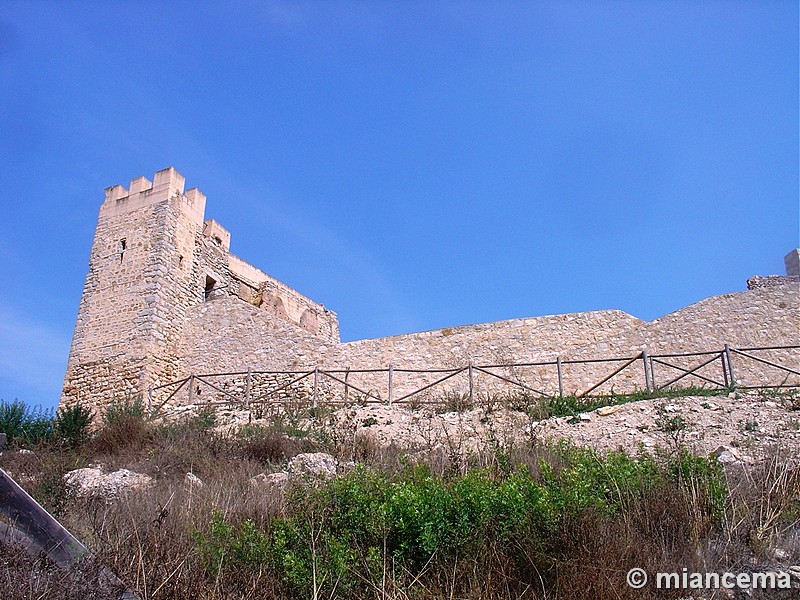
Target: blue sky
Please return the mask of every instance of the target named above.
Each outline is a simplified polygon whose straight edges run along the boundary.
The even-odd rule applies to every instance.
[[[207,213],[232,231],[232,251],[337,312],[344,341],[524,316],[617,308],[649,321],[707,296],[741,290],[751,274],[783,274],[782,256],[798,244],[798,2],[599,2],[205,2],[38,2],[0,2],[0,194],[4,234],[0,238],[0,398],[54,407],[58,398],[103,188],[173,166],[208,196]]]

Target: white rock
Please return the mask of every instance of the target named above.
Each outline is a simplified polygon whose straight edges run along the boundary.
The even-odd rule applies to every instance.
[[[723,464],[730,464],[742,462],[743,459],[741,454],[734,448],[727,446],[719,446],[713,453],[717,460],[719,462]]]
[[[781,548],[774,548],[770,554],[774,560],[783,561],[788,560],[790,556],[789,552]]]
[[[269,474],[262,473],[255,476],[249,480],[250,485],[260,491],[266,493],[276,492],[281,493],[285,491],[289,485],[289,474],[285,472],[276,472]]]
[[[93,497],[111,500],[131,491],[148,487],[152,484],[152,478],[146,475],[133,472],[126,469],[120,469],[111,473],[104,473],[102,469],[90,467],[71,471],[64,475],[64,480],[66,484],[78,497],[87,498]]]
[[[336,459],[328,453],[304,453],[296,455],[289,463],[287,469],[289,476],[293,478],[301,477],[321,477],[325,478],[335,476],[337,471],[337,466]]]
[[[188,488],[200,488],[204,487],[204,482],[197,476],[190,472],[186,474],[184,480]]]

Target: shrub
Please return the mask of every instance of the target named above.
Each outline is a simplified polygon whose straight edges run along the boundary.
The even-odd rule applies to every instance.
[[[393,585],[403,586],[422,577],[422,586],[437,585],[433,573],[451,573],[450,586],[457,593],[479,590],[487,583],[474,575],[493,568],[502,569],[512,595],[548,579],[552,584],[559,574],[552,568],[568,552],[578,552],[572,541],[577,529],[590,538],[593,531],[621,531],[633,527],[628,539],[641,539],[659,530],[658,518],[681,524],[671,535],[685,543],[714,524],[725,493],[720,472],[713,460],[685,455],[674,457],[630,456],[620,452],[604,454],[563,444],[553,448],[553,461],[541,463],[536,474],[523,466],[509,471],[475,470],[450,478],[434,476],[426,466],[409,467],[392,475],[360,469],[316,488],[297,487],[290,494],[287,514],[259,530],[251,521],[235,527],[217,515],[208,534],[198,536],[198,548],[212,574],[223,563],[231,569],[268,569],[299,597],[364,597],[384,585],[387,577],[393,578]],[[643,521],[647,531],[636,530],[639,507],[658,507],[659,512]],[[580,523],[593,526],[592,532],[580,529]],[[608,547],[623,548],[623,542]]]
[[[239,438],[239,451],[242,457],[256,461],[263,464],[277,464],[289,459],[303,452],[312,451],[315,445],[308,439],[298,439],[290,437],[280,428],[270,427],[257,427],[247,428]]]
[[[75,447],[84,443],[88,440],[91,427],[94,418],[94,414],[90,409],[85,407],[80,403],[73,404],[75,405],[60,408],[57,413],[54,423],[54,429],[56,436],[68,446]]]
[[[135,396],[127,395],[123,398],[114,398],[108,405],[103,415],[103,421],[105,425],[113,425],[122,421],[131,420],[145,420],[146,412],[144,405],[140,396]]]
[[[33,444],[50,439],[53,432],[53,415],[51,410],[45,410],[40,407],[31,408],[18,399],[10,403],[0,399],[0,432],[6,433],[9,443],[24,444]]]
[[[103,425],[97,432],[93,439],[93,445],[97,451],[113,453],[129,447],[141,446],[146,440],[149,431],[145,408],[140,397],[125,396],[125,398],[115,399],[107,406],[102,419]]]

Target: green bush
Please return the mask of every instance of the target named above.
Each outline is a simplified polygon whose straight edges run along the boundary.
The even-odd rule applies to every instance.
[[[45,410],[40,407],[31,408],[18,399],[10,402],[0,400],[0,432],[5,433],[9,443],[24,444],[33,444],[50,439],[53,433],[53,417],[52,410]]]
[[[216,515],[207,534],[197,534],[198,549],[208,569],[215,573],[222,565],[232,569],[268,569],[299,597],[323,596],[357,597],[382,584],[389,563],[397,579],[430,570],[468,577],[468,567],[459,575],[455,569],[472,561],[474,573],[487,566],[480,561],[498,561],[521,586],[539,584],[537,572],[546,573],[562,551],[565,527],[589,515],[601,520],[624,519],[636,504],[665,494],[693,509],[686,512],[705,527],[719,515],[725,496],[724,480],[714,460],[685,454],[674,457],[630,456],[620,452],[604,454],[563,444],[553,448],[552,460],[542,461],[536,473],[522,466],[505,473],[481,469],[449,479],[435,476],[424,466],[411,467],[394,475],[360,469],[330,482],[311,488],[297,486],[289,496],[286,516],[270,521],[267,530],[260,530],[250,521],[235,527]]]
[[[130,420],[139,420],[144,421],[146,416],[146,410],[143,402],[140,396],[135,396],[127,395],[123,397],[114,398],[107,406],[103,416],[103,423],[108,426]]]
[[[85,407],[80,403],[73,404],[75,405],[60,408],[57,413],[54,423],[54,429],[55,435],[67,445],[74,447],[84,443],[88,440],[91,427],[94,418],[94,414],[90,409]]]
[[[126,449],[141,447],[150,439],[151,429],[148,422],[145,407],[140,397],[127,395],[123,398],[115,398],[108,404],[102,418],[102,425],[92,439],[92,444],[95,450],[102,453],[117,453]]]

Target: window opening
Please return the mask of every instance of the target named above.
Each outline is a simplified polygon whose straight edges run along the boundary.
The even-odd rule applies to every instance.
[[[205,301],[209,300],[210,296],[213,291],[216,284],[216,280],[215,280],[209,276],[206,276],[205,286],[204,293],[204,299]]]
[[[127,247],[126,239],[124,238],[119,241],[118,246],[118,252],[120,260],[120,264],[123,261],[124,253]]]

